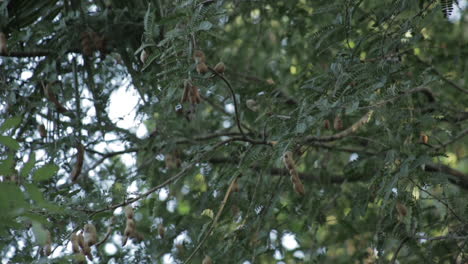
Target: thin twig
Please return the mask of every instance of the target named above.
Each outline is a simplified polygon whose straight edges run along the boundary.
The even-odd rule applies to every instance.
[[[110,236],[110,235],[112,232],[112,228],[113,227],[109,226],[106,234],[104,238],[96,244],[95,245],[96,249],[97,248],[107,241],[107,240]]]
[[[236,120],[239,131],[240,131],[244,138],[246,138],[246,136],[244,133],[242,129],[242,126],[240,121],[238,108],[237,101],[234,91],[231,85],[227,79],[222,75],[215,71],[212,67],[208,67],[210,71],[218,77],[222,79],[225,83],[229,89],[230,93],[231,93],[234,105],[235,115]]]
[[[414,185],[418,187],[418,189],[432,197],[445,206],[459,221],[463,223],[463,221],[454,211],[448,204],[441,199],[440,199],[431,193],[420,186],[410,178],[408,178]]]
[[[452,139],[436,147],[436,150],[443,148],[444,148],[449,145],[457,141],[467,135],[468,135],[468,128],[464,130],[459,134]]]
[[[191,254],[185,261],[184,264],[189,263],[189,262],[195,255],[200,249],[201,247],[206,241],[214,229],[222,213],[228,199],[232,191],[234,185],[239,176],[238,174],[232,181],[230,185],[229,186],[227,191],[216,215],[212,222],[212,223],[209,229],[204,237],[200,242],[195,249]]]
[[[392,259],[390,263],[395,264],[397,259],[397,257],[400,251],[404,245],[409,239],[409,237],[405,237],[401,242],[399,246],[395,252]]]

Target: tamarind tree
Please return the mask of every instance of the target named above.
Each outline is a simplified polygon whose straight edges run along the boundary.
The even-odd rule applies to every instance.
[[[468,45],[466,1],[407,0],[389,1],[352,0],[338,1],[314,0],[243,1],[239,0],[109,0],[89,1],[67,0],[0,0],[0,220],[0,254],[2,263],[395,263],[466,263],[468,259],[468,85]]]

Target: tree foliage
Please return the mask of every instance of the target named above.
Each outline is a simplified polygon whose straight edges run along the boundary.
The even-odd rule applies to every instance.
[[[344,1],[307,0],[289,1],[156,0],[44,1],[0,0],[0,77],[2,101],[0,123],[0,246],[2,262],[31,263],[93,262],[98,263],[209,263],[297,263],[465,263],[468,259],[468,205],[468,143],[467,17],[457,1],[411,0],[381,1],[348,0]],[[97,242],[90,242],[93,225],[97,231]],[[85,247],[79,244],[79,236],[84,234]],[[119,109],[129,110],[118,116]]]

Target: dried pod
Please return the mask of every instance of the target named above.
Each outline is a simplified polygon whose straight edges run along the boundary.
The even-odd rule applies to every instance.
[[[219,62],[219,63],[215,65],[214,69],[217,73],[222,74],[224,73],[225,69],[225,64],[223,62]]]
[[[429,137],[427,135],[423,134],[421,134],[421,140],[423,144],[428,144]]]
[[[247,101],[246,99],[246,105],[248,108],[254,112],[257,112],[259,109],[259,107],[256,101],[252,99],[248,99]]]
[[[333,126],[335,130],[342,130],[343,128],[343,122],[340,116],[341,115],[336,115],[334,121]]]
[[[46,230],[46,234],[47,238],[46,237],[46,242],[43,248],[45,257],[46,256],[49,256],[52,252],[52,242],[51,235],[50,231]]]
[[[78,244],[80,247],[80,248],[84,249],[85,247],[84,239],[83,235],[84,234],[80,232],[77,236],[77,240]]]
[[[93,55],[94,49],[94,47],[93,42],[91,38],[91,34],[88,32],[82,32],[80,37],[83,55],[88,56],[88,57]]]
[[[180,254],[181,255],[185,253],[185,248],[183,244],[179,243],[178,243],[176,244],[175,245],[175,246],[177,250],[178,254]]]
[[[89,247],[97,243],[97,234],[95,226],[93,224],[89,223],[84,226],[84,231],[83,235],[84,239],[84,245],[88,247]]]
[[[71,235],[70,239],[72,247],[72,251],[75,253],[79,253],[80,252],[79,237],[74,231]]]
[[[7,42],[7,38],[5,34],[6,33],[0,32],[0,53],[8,53]]]
[[[324,119],[324,128],[327,130],[329,130],[331,126],[330,127],[330,122],[327,118],[325,121]]]
[[[131,238],[135,236],[136,232],[136,224],[133,218],[127,218],[126,225],[124,232],[124,239],[122,245],[123,246],[125,246],[127,242],[128,238]]]
[[[197,104],[201,103],[201,98],[198,87],[194,86],[192,86],[191,91],[191,96],[190,100],[192,104]]]
[[[45,95],[46,95],[47,99],[53,103],[56,107],[58,112],[60,113],[64,113],[68,111],[64,106],[60,103],[55,95],[55,93],[51,90],[49,86],[51,84],[44,85],[44,83],[42,83]]]
[[[41,124],[38,126],[38,130],[41,138],[46,138],[47,134],[47,131],[44,125],[42,124]]]
[[[196,50],[194,53],[193,57],[197,64],[200,63],[206,63],[206,58],[204,52],[200,50]]]
[[[140,54],[140,61],[144,64],[145,64],[147,59],[149,56],[149,54],[143,49],[141,53]]]
[[[293,187],[296,192],[301,195],[304,195],[305,194],[305,190],[303,185],[301,181],[299,180],[300,181],[296,180],[299,179],[298,177],[296,178],[291,177],[291,181],[293,182]]]
[[[183,94],[181,101],[181,103],[184,103],[189,101],[189,95],[191,92],[191,86],[192,86],[190,82],[191,81],[185,80],[184,81],[184,87],[183,85],[184,89]]]
[[[90,247],[85,245],[82,249],[82,254],[84,254],[87,258],[88,256],[88,259],[92,261],[93,259],[92,252],[91,254],[91,249]]]
[[[239,192],[240,190],[239,184],[238,183],[238,179],[236,179],[233,184],[232,191],[235,192]]]
[[[293,159],[293,155],[291,151],[286,151],[283,155],[283,162],[288,170],[290,174],[290,179],[293,185],[294,190],[300,195],[304,195],[305,193],[304,187],[298,175],[295,163]]]
[[[94,39],[93,38],[95,49],[98,50],[101,54],[101,58],[106,57],[104,56],[108,53],[107,46],[107,39],[102,35],[95,34],[93,35]]]
[[[204,74],[208,72],[208,70],[209,70],[207,66],[204,62],[199,62],[201,63],[198,63],[196,67],[196,71],[200,74]]]
[[[291,151],[286,151],[283,155],[283,163],[284,163],[286,167],[289,171],[297,169],[293,159],[293,155]]]
[[[399,202],[397,202],[396,205],[397,212],[400,217],[401,218],[405,217],[407,215],[408,211],[405,205]]]
[[[269,78],[266,80],[267,84],[271,85],[275,85],[275,83],[273,79]]]
[[[77,154],[76,163],[71,175],[72,182],[76,182],[77,178],[79,177],[81,173],[84,160],[84,152],[85,154],[84,146],[80,143],[78,143],[76,147],[77,149]]]
[[[202,263],[203,264],[211,264],[213,263],[211,257],[207,255],[206,255],[203,260]]]
[[[127,219],[133,219],[134,217],[134,212],[133,208],[129,205],[128,204],[125,208],[125,215]]]
[[[163,238],[164,238],[165,233],[165,229],[163,225],[161,224],[159,224],[158,227],[158,233],[162,239]]]

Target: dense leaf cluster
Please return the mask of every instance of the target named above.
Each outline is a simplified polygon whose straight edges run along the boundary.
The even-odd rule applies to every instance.
[[[0,0],[0,30],[5,37],[0,49],[0,220],[0,255],[3,263],[58,263],[83,261],[85,257],[73,252],[70,236],[91,222],[97,228],[98,242],[90,249],[95,263],[198,263],[210,258],[216,263],[466,263],[468,247],[468,158],[467,14],[457,1],[283,0],[175,0],[109,0],[89,1],[67,0]],[[131,217],[124,215],[125,206],[134,207]],[[126,225],[130,239],[122,246]],[[219,70],[218,62],[224,62],[225,72]],[[292,161],[282,163],[285,152]]]

